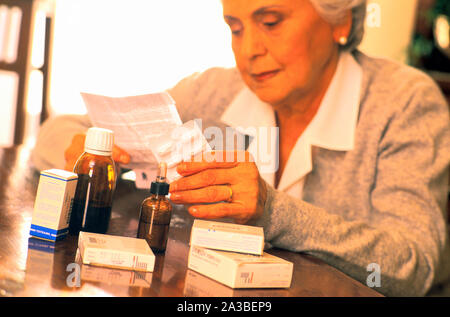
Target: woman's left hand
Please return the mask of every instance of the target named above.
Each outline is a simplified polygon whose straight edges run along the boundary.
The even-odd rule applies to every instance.
[[[183,162],[177,166],[177,172],[183,177],[170,184],[170,199],[177,204],[186,204],[193,205],[188,208],[189,213],[197,218],[214,219],[228,217],[232,218],[235,222],[243,224],[250,220],[259,218],[263,212],[267,194],[265,181],[261,177],[257,167],[248,152],[234,152],[230,154],[235,158],[230,160],[230,155],[225,159],[227,152],[212,152],[215,157],[222,159],[206,160],[203,156],[201,161]]]

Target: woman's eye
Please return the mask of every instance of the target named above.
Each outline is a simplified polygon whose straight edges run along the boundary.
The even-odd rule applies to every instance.
[[[232,34],[239,34],[242,28],[240,27],[230,27]]]
[[[235,35],[240,33],[242,29],[242,25],[238,24],[240,23],[232,22],[234,23],[228,23],[230,29],[233,35],[234,33]]]
[[[262,23],[266,26],[270,26],[268,27],[273,26],[274,26],[278,24],[280,22],[277,20],[273,21],[265,21]]]
[[[278,14],[269,14],[266,16],[261,18],[260,22],[261,22],[263,26],[269,28],[273,28],[279,24],[281,23],[282,19]]]

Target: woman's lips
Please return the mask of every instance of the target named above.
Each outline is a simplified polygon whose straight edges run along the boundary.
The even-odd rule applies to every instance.
[[[277,74],[278,74],[279,70],[271,70],[273,71],[269,71],[257,73],[252,73],[251,76],[253,78],[257,81],[260,82],[262,82],[272,78]]]

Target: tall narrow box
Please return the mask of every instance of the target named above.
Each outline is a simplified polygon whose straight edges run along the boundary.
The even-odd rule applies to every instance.
[[[50,169],[41,172],[39,182],[34,208],[30,230],[30,235],[34,237],[51,241],[59,240],[63,238],[67,235],[71,211],[78,178],[77,174],[59,169]]]
[[[195,219],[191,231],[190,245],[192,245],[219,250],[229,251],[259,255],[263,255],[264,243],[264,237],[263,228],[254,226],[242,225],[231,223]]]
[[[223,251],[219,251],[195,246],[191,246],[188,259],[188,268],[206,276],[232,288],[289,288],[291,283],[293,270],[293,263],[264,252],[262,256]]]

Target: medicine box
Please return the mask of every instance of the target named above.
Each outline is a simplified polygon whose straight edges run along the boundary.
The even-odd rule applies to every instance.
[[[78,246],[83,264],[113,268],[124,269],[147,272],[153,272],[155,261],[155,256],[145,239],[141,239],[121,236],[83,232],[79,234]]]
[[[191,231],[190,245],[193,245],[208,248],[228,251],[262,255],[264,247],[264,237],[263,228],[254,226],[242,225],[231,223],[195,219]]]
[[[293,270],[293,263],[272,255],[265,252],[261,256],[225,251],[214,250],[195,246],[191,246],[188,259],[188,268],[219,282],[232,288],[289,288],[291,283]]]
[[[83,264],[81,256],[79,254],[79,249],[77,249],[75,263],[79,264],[81,268],[81,280],[89,282],[98,282],[116,285],[127,286],[137,286],[147,288],[151,287],[153,272],[147,272],[128,270],[111,268],[95,266],[91,265]]]
[[[30,235],[34,237],[51,241],[59,240],[66,236],[68,232],[69,221],[78,178],[77,174],[59,169],[50,169],[41,172],[35,201],[30,230]]]

